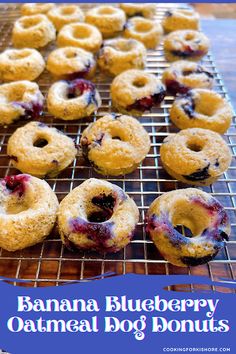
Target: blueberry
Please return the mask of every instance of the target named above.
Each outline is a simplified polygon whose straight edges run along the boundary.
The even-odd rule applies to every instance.
[[[164,15],[166,17],[171,17],[172,16],[172,12],[170,11],[166,11]]]
[[[167,88],[170,93],[174,95],[176,95],[178,93],[183,94],[187,93],[190,89],[190,88],[174,80],[167,80],[166,83]]]
[[[180,260],[185,264],[189,266],[196,266],[204,264],[210,261],[217,255],[218,251],[213,254],[202,257],[181,257]]]
[[[147,110],[149,110],[155,105],[159,105],[163,100],[165,96],[166,92],[164,89],[161,89],[160,92],[154,94],[150,96],[144,97],[135,101],[134,103],[126,107],[127,111],[132,110],[134,109],[143,112]]]
[[[7,189],[12,193],[14,193],[18,194],[19,197],[22,197],[25,192],[26,187],[26,183],[29,181],[30,177],[27,175],[17,175],[15,176],[6,176],[3,180]]]
[[[189,118],[194,118],[195,112],[195,103],[192,95],[191,92],[188,92],[186,95],[182,96],[181,96],[177,99],[185,99],[185,102],[181,104],[181,107]]]
[[[201,169],[199,169],[195,172],[189,175],[183,175],[184,178],[189,181],[202,181],[210,177],[209,170],[210,162],[208,165]]]

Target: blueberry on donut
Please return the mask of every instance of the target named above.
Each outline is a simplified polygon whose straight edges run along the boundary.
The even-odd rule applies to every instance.
[[[85,117],[89,116],[100,107],[101,103],[101,99],[98,91],[93,83],[87,80],[81,79],[77,79],[70,81],[59,81],[55,83],[49,88],[47,100],[47,105],[49,113],[53,115],[58,118],[65,120],[74,120]]]
[[[43,180],[24,174],[13,176],[8,176],[1,180],[0,181],[0,247],[9,251],[16,251],[36,244],[43,241],[50,233],[55,224],[58,207],[58,201],[56,196],[49,185]]]
[[[94,250],[106,252],[117,252],[128,244],[132,237],[139,218],[138,208],[134,202],[121,188],[106,181],[91,178],[85,181],[78,187],[73,190],[64,198],[59,207],[58,218],[59,232],[63,243],[69,248],[77,248],[87,250]]]
[[[184,267],[201,265],[212,260],[225,245],[225,240],[228,240],[230,232],[230,222],[224,207],[214,198],[210,195],[200,190],[192,188],[172,191],[165,193],[155,200],[149,208],[147,215],[147,229],[155,245],[166,260],[175,265]],[[192,232],[189,236],[181,233],[176,229],[179,224],[187,228]]]
[[[231,153],[226,143],[219,134],[206,129],[196,128],[192,128],[190,129],[186,129],[165,138],[161,146],[160,151],[161,160],[164,168],[174,178],[188,184],[202,186],[206,186],[215,182],[228,168],[231,162]]]
[[[178,30],[184,30],[188,29],[195,30],[199,30],[199,14],[194,11],[190,9],[172,9],[174,10],[169,10],[166,12],[162,22],[162,25],[165,31],[166,32],[170,32]]]
[[[163,100],[165,96],[166,91],[164,86],[160,80],[154,75],[140,70],[131,69],[123,72],[114,79],[111,85],[111,93],[112,103],[115,108],[122,113],[126,114],[125,113],[137,115],[142,115],[146,111],[150,111],[153,106],[159,106]]]

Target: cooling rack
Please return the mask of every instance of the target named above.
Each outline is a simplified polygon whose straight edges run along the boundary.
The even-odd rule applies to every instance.
[[[231,220],[232,230],[231,237],[225,249],[220,252],[215,259],[207,264],[196,267],[182,268],[171,265],[163,259],[148,236],[145,231],[145,214],[152,201],[164,192],[176,189],[188,187],[182,183],[172,179],[163,169],[160,161],[159,148],[164,138],[177,130],[170,122],[168,111],[172,104],[174,97],[166,96],[161,108],[153,109],[151,113],[143,115],[140,121],[150,135],[151,141],[151,150],[140,167],[131,174],[118,177],[104,177],[109,181],[122,187],[136,202],[140,211],[140,219],[133,240],[125,249],[115,254],[100,254],[93,252],[70,252],[62,245],[56,229],[42,244],[20,251],[12,253],[0,249],[0,276],[17,279],[13,284],[36,287],[41,286],[58,285],[78,280],[85,281],[92,277],[104,277],[108,271],[118,275],[128,273],[147,274],[177,274],[201,275],[209,277],[214,281],[225,278],[231,281],[235,279],[236,265],[236,216],[235,212],[236,196],[236,163],[235,159],[236,143],[235,121],[224,137],[232,151],[233,156],[232,165],[213,186],[201,188],[215,197],[225,206]],[[66,122],[54,119],[47,112],[40,120],[63,131],[79,144],[80,135],[88,123],[112,111],[109,93],[110,82],[103,74],[98,74],[94,80],[102,98],[102,106],[90,119],[73,122]],[[47,179],[60,201],[74,188],[90,177],[105,178],[97,174],[83,159],[80,152],[73,164],[56,178]],[[1,4],[0,9],[0,52],[11,45],[11,32],[13,22],[20,16],[19,5],[15,4]],[[7,141],[16,128],[25,124],[27,120],[21,120],[5,128],[0,128],[0,177],[10,174],[19,173],[9,163],[6,152]],[[163,49],[162,44],[156,50],[148,52],[146,71],[160,76],[162,72],[168,65],[163,56]],[[214,74],[215,82],[214,89],[229,100],[228,96],[221,78],[216,68],[211,53],[203,59],[202,63]],[[38,80],[42,92],[46,95],[47,91],[54,79],[45,71]],[[191,284],[184,287],[180,286],[169,287],[172,290],[196,291],[200,289],[209,290],[207,286]],[[161,20],[166,10],[171,8],[169,4],[157,4],[156,19]],[[42,51],[45,58],[56,45],[52,44]],[[212,287],[211,290],[230,291],[220,287]],[[80,4],[84,10],[93,4]],[[18,283],[18,280],[28,280],[27,284]]]

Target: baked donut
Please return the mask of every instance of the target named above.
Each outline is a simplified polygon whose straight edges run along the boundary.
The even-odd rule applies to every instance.
[[[220,135],[210,130],[198,128],[193,128],[189,129],[186,129],[165,138],[160,149],[160,155],[163,166],[169,175],[185,183],[200,186],[206,186],[214,183],[228,168],[231,162],[231,153],[226,143]]]
[[[215,131],[221,134],[225,133],[230,126],[233,116],[233,112],[231,107],[227,100],[217,93],[213,91],[205,89],[192,89],[186,95],[177,96],[170,110],[170,118],[175,125],[181,129],[192,128],[196,127],[208,129]]]
[[[135,170],[146,156],[150,149],[150,139],[148,134],[141,124],[135,119],[129,116],[121,115],[109,114],[92,123],[83,131],[80,143],[85,158],[89,160],[91,164],[97,172],[106,175],[121,175],[130,173]]]
[[[32,48],[40,48],[45,46],[56,38],[56,33],[55,29],[53,25],[45,15],[38,14],[40,15],[25,16],[20,18],[14,23],[12,35],[12,41],[14,46],[19,48],[23,48],[27,47]]]
[[[26,81],[18,81],[1,85],[0,86],[0,103],[1,101],[0,110],[0,124],[9,124],[23,116],[25,116],[33,118],[37,118],[41,115],[43,110],[44,98],[40,91],[38,86],[36,83],[24,80]]]
[[[111,85],[111,93],[112,103],[115,108],[119,111],[123,113],[128,113],[136,115],[142,115],[144,111],[149,110],[154,106],[158,106],[163,100],[165,96],[165,90],[164,86],[161,82],[155,75],[139,70],[132,69],[123,72],[114,79]]]
[[[59,81],[53,84],[49,89],[47,99],[47,106],[49,113],[53,115],[58,118],[65,120],[74,120],[85,117],[89,116],[101,106],[101,99],[98,91],[93,83],[89,81],[82,79],[76,79],[72,81]]]
[[[165,31],[166,32],[170,32],[178,30],[184,30],[188,29],[195,30],[199,30],[199,14],[194,11],[190,9],[172,9],[174,10],[169,10],[166,12],[162,21],[162,25]]]
[[[160,42],[161,38],[163,34],[163,30],[162,27],[159,22],[154,21],[140,17],[132,17],[127,23],[125,27],[124,34],[125,38],[132,38],[138,40],[144,44],[148,49],[155,49]]]
[[[146,18],[153,18],[156,12],[156,4],[148,3],[143,4],[127,3],[121,3],[120,6],[121,9],[125,12],[128,17],[138,16],[142,16]]]
[[[44,178],[46,176],[53,177],[70,165],[76,155],[77,151],[73,140],[55,128],[50,127],[40,122],[31,122],[17,129],[9,139],[7,147],[7,153],[13,166],[22,172],[27,173],[40,178]]]
[[[67,79],[84,78],[89,78],[93,77],[96,71],[96,62],[92,53],[86,51],[81,48],[71,47],[64,47],[56,49],[49,54],[47,61],[47,70],[55,76]]]
[[[207,37],[201,32],[196,31],[192,30],[181,30],[175,31],[167,35],[164,41],[164,53],[167,60],[172,62],[173,61],[183,59],[198,61],[205,55],[207,54],[209,47],[209,41]]]
[[[48,11],[55,7],[55,3],[26,3],[21,6],[21,14],[24,16],[40,14],[47,14]]]
[[[117,252],[128,244],[132,237],[139,218],[138,208],[132,199],[119,187],[106,181],[92,178],[85,181],[78,187],[73,190],[64,198],[59,207],[58,218],[59,232],[63,243],[69,248],[77,248],[87,250],[94,250],[106,252]]]
[[[98,57],[98,64],[103,71],[112,75],[117,75],[126,70],[134,68],[139,69],[144,69],[146,62],[146,50],[142,43],[138,41],[131,39],[117,38],[119,39],[111,39],[104,42],[102,47],[99,52]]]
[[[43,71],[45,67],[45,63],[43,58],[41,54],[37,50],[28,48],[22,49],[8,49],[0,54],[0,80],[5,81],[10,81],[27,80],[32,81],[36,79]]]
[[[25,174],[21,174],[14,176],[8,176],[1,180],[0,181],[0,247],[8,251],[14,251],[23,249],[43,241],[50,233],[55,223],[58,206],[58,201],[56,196],[46,181]]]
[[[99,29],[103,36],[103,38],[107,38],[116,36],[117,35],[122,31],[123,31],[126,20],[126,17],[124,11],[118,8],[112,6],[106,5],[102,5],[93,8],[89,10],[86,14],[86,22],[97,27]]]
[[[147,229],[155,245],[166,260],[175,265],[184,267],[201,265],[212,260],[225,245],[225,240],[229,240],[230,228],[230,223],[226,212],[220,202],[208,194],[198,189],[192,188],[187,188],[168,192],[155,199],[149,208],[147,215]],[[176,229],[178,225],[183,225],[191,231],[191,235],[187,236]]]
[[[65,47],[70,46],[79,47],[92,52],[97,52],[100,48],[102,44],[102,35],[96,27],[86,23],[73,23],[63,27],[60,31],[57,37],[57,43],[59,47]]]
[[[195,88],[204,88],[208,89],[212,88],[213,84],[213,80],[214,76],[211,72],[209,72],[207,68],[197,63],[185,60],[181,60],[173,62],[164,72],[163,71],[162,80],[166,87],[168,92],[174,95],[178,93],[183,94],[187,93],[190,89]]]
[[[71,23],[78,22],[83,22],[84,20],[84,15],[82,11],[79,7],[80,6],[72,4],[68,4],[66,5],[62,5],[55,7],[54,7],[49,11],[47,15],[50,20],[54,25],[57,31],[58,31],[64,26]]]

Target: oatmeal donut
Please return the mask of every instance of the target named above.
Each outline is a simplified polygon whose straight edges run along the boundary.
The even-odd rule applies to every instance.
[[[174,9],[166,12],[162,22],[162,25],[165,31],[166,32],[170,32],[178,30],[184,30],[188,29],[195,30],[199,30],[199,14],[194,11],[190,9]]]
[[[8,251],[14,251],[23,249],[43,241],[50,233],[55,223],[58,206],[58,201],[56,196],[47,182],[44,181],[26,174],[19,174],[21,175],[8,176],[0,180],[0,247]]]
[[[99,93],[96,89],[95,85],[91,82],[83,79],[76,79],[72,81],[59,81],[55,83],[49,88],[47,100],[47,105],[49,113],[53,115],[58,118],[65,120],[74,120],[85,117],[89,116],[101,106],[101,99]]]
[[[53,177],[70,165],[76,155],[77,151],[73,140],[55,128],[50,127],[40,122],[31,122],[17,129],[9,139],[7,147],[7,153],[13,166],[22,172],[30,174],[37,177],[42,178],[46,176]]]
[[[65,25],[76,22],[83,22],[84,20],[84,15],[82,11],[79,7],[79,6],[72,4],[68,4],[66,5],[62,5],[55,7],[54,7],[49,11],[47,15],[50,20],[54,25],[57,31],[58,31]]]
[[[41,54],[37,50],[28,48],[22,49],[8,49],[0,54],[0,80],[5,81],[10,81],[27,80],[32,81],[36,79],[43,71],[45,67],[45,63],[43,58]]]
[[[26,3],[21,6],[21,13],[24,17],[25,16],[40,14],[47,14],[49,10],[50,10],[55,7],[55,3]]]
[[[12,35],[12,41],[14,46],[19,48],[23,48],[27,47],[32,48],[40,48],[45,46],[56,38],[56,32],[54,27],[52,23],[48,19],[45,15],[38,14],[40,15],[25,16],[18,19],[14,24]]]
[[[209,47],[209,41],[207,37],[201,32],[196,31],[192,30],[181,30],[175,31],[167,35],[164,41],[164,50],[165,56],[168,61],[174,61],[182,59],[192,60],[195,61],[199,61],[203,56],[207,54]]]
[[[98,57],[98,64],[101,69],[107,73],[115,76],[126,70],[134,68],[137,69],[144,69],[146,62],[146,50],[144,46],[141,42],[131,39],[117,38],[119,39],[111,39],[104,42],[102,47],[99,52]]]
[[[147,3],[145,4],[126,3],[125,3],[121,3],[120,6],[121,9],[125,12],[128,17],[138,16],[142,16],[146,18],[153,18],[155,14],[156,10],[156,4]]]
[[[86,22],[97,27],[99,29],[103,36],[103,38],[107,38],[116,36],[118,34],[122,31],[123,31],[126,20],[126,17],[124,11],[118,8],[112,6],[106,5],[102,5],[93,8],[88,11],[86,15]]]
[[[130,173],[135,170],[146,156],[150,149],[150,139],[148,134],[141,124],[135,119],[129,116],[121,115],[109,114],[92,123],[83,131],[80,143],[85,158],[89,160],[91,164],[97,172],[106,175],[121,175]]]
[[[225,240],[229,240],[230,228],[230,222],[227,214],[220,202],[207,193],[195,188],[188,188],[168,192],[155,199],[149,208],[147,215],[147,229],[155,245],[164,258],[172,264],[183,267],[200,265],[211,261],[225,245]],[[191,231],[192,235],[188,237],[176,230],[177,225],[182,225],[186,227]]]
[[[70,46],[79,47],[91,52],[97,52],[100,48],[102,44],[102,35],[96,27],[86,23],[73,23],[63,27],[60,31],[57,37],[57,43],[59,47],[65,47]]]
[[[164,72],[163,71],[162,80],[166,87],[169,93],[175,95],[179,93],[183,94],[187,93],[190,89],[197,88],[202,88],[211,89],[213,85],[213,79],[214,77],[212,73],[208,71],[208,69],[201,65],[197,63],[185,60],[181,60],[173,62]]]
[[[132,17],[127,23],[125,27],[124,36],[127,38],[132,38],[138,40],[144,44],[148,49],[155,49],[160,42],[162,34],[163,34],[162,26],[157,22],[147,19],[140,17]]]
[[[36,118],[41,115],[43,110],[44,98],[40,91],[38,86],[36,83],[24,80],[26,81],[18,81],[6,84],[0,85],[0,103],[1,101],[0,110],[0,124],[10,124],[15,120],[19,119],[23,116],[31,117]]]
[[[92,53],[86,51],[81,48],[71,47],[64,47],[62,48],[56,49],[49,54],[47,62],[47,70],[52,74],[56,76],[68,79],[83,78],[89,78],[93,77],[96,71],[96,62]]]
[[[94,250],[106,252],[117,252],[129,243],[133,235],[137,223],[139,219],[139,211],[134,201],[119,187],[104,180],[91,178],[82,183],[81,185],[73,190],[64,198],[59,207],[58,218],[59,232],[63,243],[69,248],[77,248],[87,250]]]
[[[163,166],[170,175],[176,179],[188,184],[200,186],[206,186],[214,183],[228,168],[231,162],[231,153],[226,143],[219,134],[206,129],[196,128],[192,128],[190,129],[186,129],[165,138],[160,149],[160,155]]]
[[[132,69],[124,72],[117,76],[113,81],[111,85],[111,93],[112,103],[115,108],[119,111],[123,113],[128,113],[136,115],[142,115],[144,111],[149,110],[154,106],[159,105],[165,97],[165,90],[164,86],[161,82],[155,75],[139,70]]]
[[[170,118],[175,125],[179,128],[182,129],[198,127],[212,130],[221,134],[225,133],[230,126],[233,116],[233,112],[231,107],[227,100],[217,93],[213,91],[205,89],[192,89],[186,94],[177,97],[174,102],[170,110]]]

